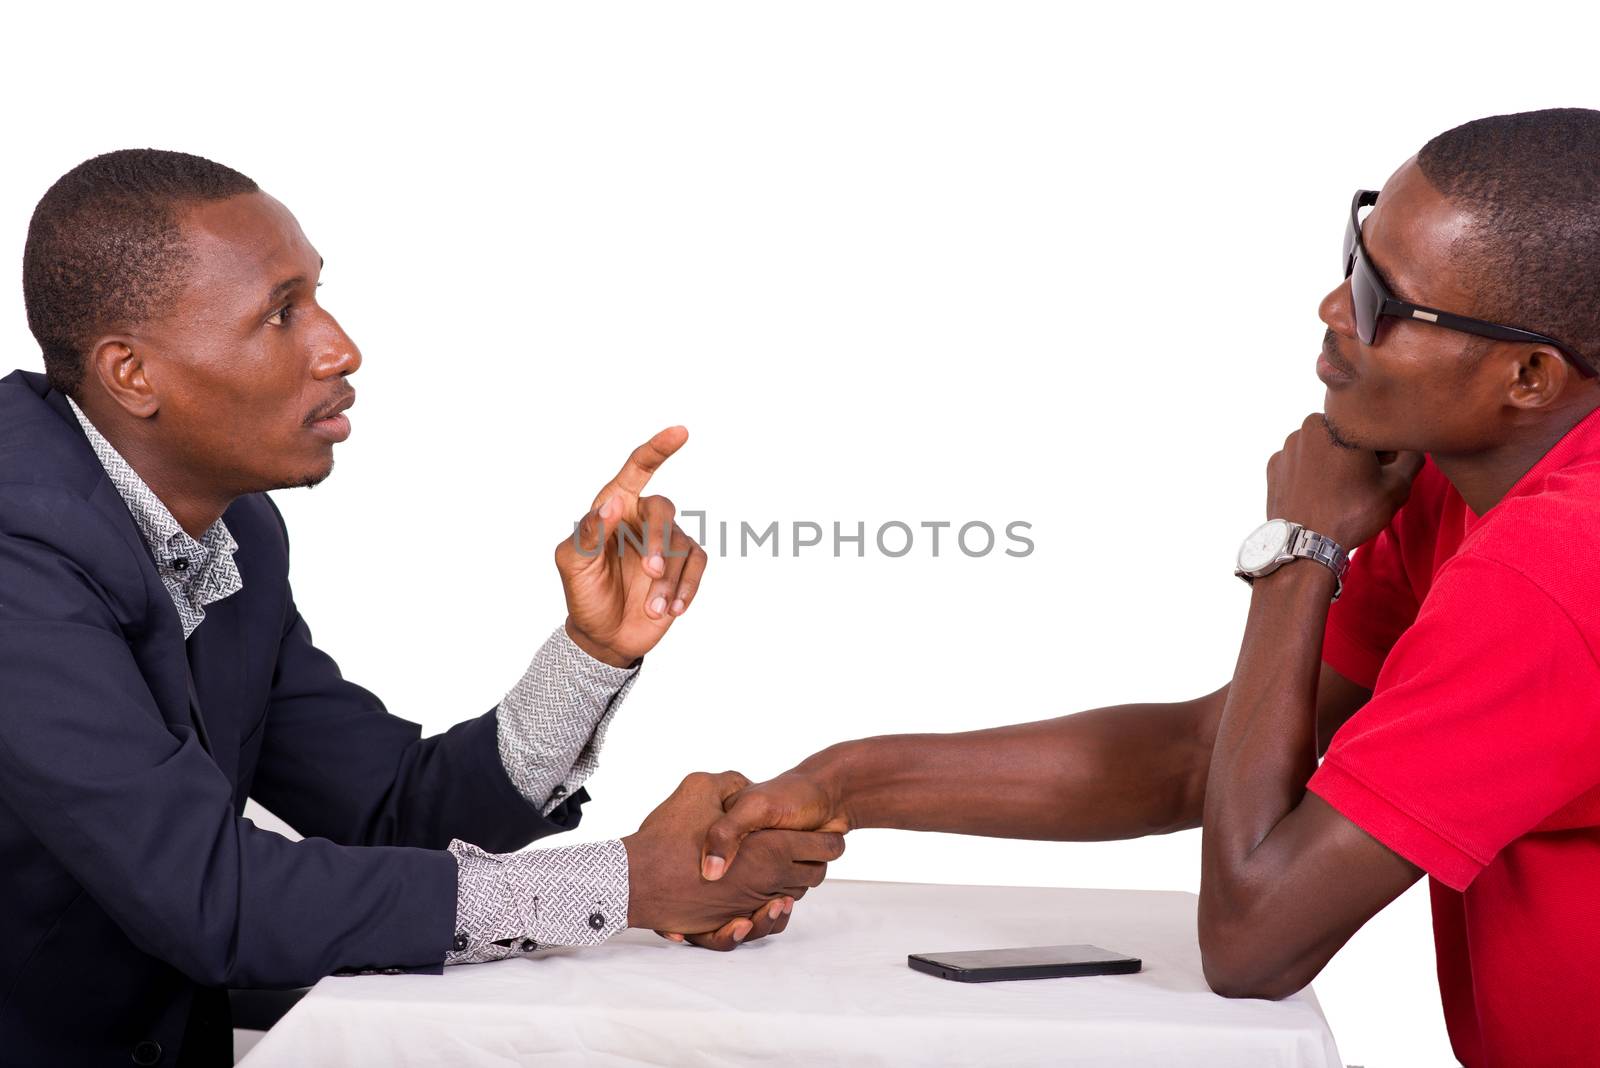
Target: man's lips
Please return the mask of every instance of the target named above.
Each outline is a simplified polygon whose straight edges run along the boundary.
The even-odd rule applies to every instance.
[[[1319,376],[1325,376],[1326,372],[1341,378],[1354,378],[1353,370],[1338,357],[1337,353],[1328,346],[1324,346],[1319,354],[1318,364]]]
[[[312,418],[307,420],[307,426],[316,434],[334,443],[342,442],[348,438],[351,430],[348,418],[342,413],[355,403],[355,394],[353,389],[343,395],[329,407],[318,413],[314,413]]]
[[[306,420],[308,425],[332,418],[349,409],[355,403],[356,397],[354,389],[339,398],[332,406],[314,414]]]

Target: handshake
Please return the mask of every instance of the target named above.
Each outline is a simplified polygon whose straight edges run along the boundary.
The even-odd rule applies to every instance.
[[[623,839],[629,862],[629,926],[654,930],[667,939],[724,951],[785,929],[795,901],[824,880],[827,863],[842,855],[847,824],[821,780],[798,769],[758,786],[737,772],[691,774],[645,819],[637,832]]]

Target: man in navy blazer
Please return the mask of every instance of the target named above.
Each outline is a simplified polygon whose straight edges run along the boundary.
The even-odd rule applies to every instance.
[[[794,902],[843,848],[837,836],[774,832],[730,887],[698,878],[699,839],[742,777],[692,776],[626,840],[512,854],[534,839],[576,826],[602,730],[640,660],[692,602],[706,555],[675,526],[670,501],[641,495],[646,478],[687,436],[674,427],[639,448],[557,552],[570,613],[524,679],[497,708],[429,739],[353,682],[315,644],[290,592],[288,532],[266,489],[315,484],[331,471],[333,446],[346,437],[359,351],[315,298],[320,259],[286,209],[241,175],[198,157],[144,150],[99,156],[70,172],[42,200],[29,232],[24,289],[47,374],[17,371],[0,382],[0,1059],[9,1064],[230,1064],[227,987],[301,987],[338,970],[427,970],[599,940],[627,926],[703,933],[690,940],[719,949],[781,929]],[[242,818],[252,796],[307,837],[294,842]],[[518,899],[521,886],[544,887],[541,898]]]

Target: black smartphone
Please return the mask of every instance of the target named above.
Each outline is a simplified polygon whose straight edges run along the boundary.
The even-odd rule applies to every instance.
[[[1060,977],[1135,973],[1141,970],[1142,961],[1090,945],[1061,945],[1053,946],[916,954],[908,956],[908,965],[912,968],[944,979],[961,982],[985,982]]]

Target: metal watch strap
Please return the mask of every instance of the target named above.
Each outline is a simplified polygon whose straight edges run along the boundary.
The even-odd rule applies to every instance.
[[[1331,599],[1336,602],[1342,591],[1342,579],[1349,566],[1348,556],[1337,542],[1302,526],[1294,538],[1288,551],[1294,556],[1312,559],[1324,564],[1335,574],[1335,589]]]

